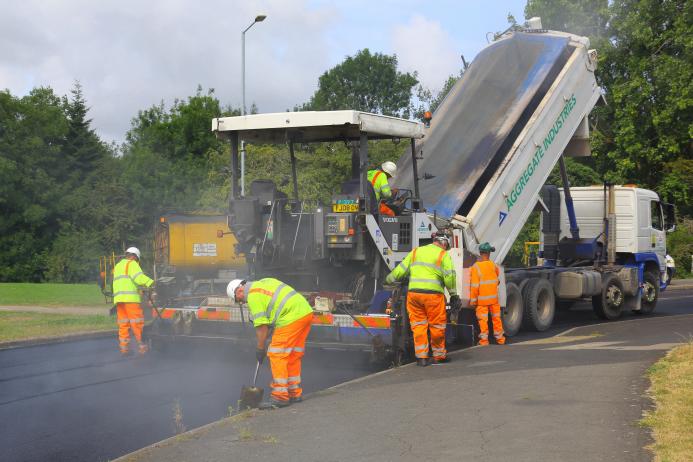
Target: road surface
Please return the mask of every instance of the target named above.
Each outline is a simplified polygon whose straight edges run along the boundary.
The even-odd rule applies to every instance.
[[[251,379],[254,364],[252,351],[243,355],[230,353],[218,354],[210,358],[202,351],[193,358],[153,358],[123,360],[119,356],[115,339],[99,339],[0,351],[0,441],[4,461],[60,460],[83,461],[108,460],[173,435],[175,427],[174,413],[178,404],[182,414],[182,423],[189,429],[218,419],[228,414],[228,406],[236,404],[240,387]],[[318,358],[314,354],[307,357],[303,374],[306,392],[311,392],[369,373],[363,357],[332,352]],[[559,313],[551,330],[543,334],[521,333],[516,341],[553,335],[570,327],[600,322],[592,313],[588,304],[581,304],[569,312]],[[693,291],[673,291],[663,294],[654,317],[693,312]],[[260,381],[267,383],[269,375],[266,369]],[[622,319],[634,319],[631,314]]]
[[[174,414],[178,405],[182,414],[182,423],[189,429],[217,420],[228,414],[229,405],[236,406],[241,387],[250,383],[255,366],[253,353],[208,356],[208,351],[200,352],[191,358],[176,358],[153,356],[141,359],[120,359],[115,338],[98,339],[0,351],[0,445],[3,449],[2,461],[91,461],[108,460],[173,435],[176,427]],[[363,357],[334,352],[319,360],[308,357],[304,364],[303,380],[306,392],[314,391],[370,373]],[[258,381],[268,390],[269,372],[265,366]]]

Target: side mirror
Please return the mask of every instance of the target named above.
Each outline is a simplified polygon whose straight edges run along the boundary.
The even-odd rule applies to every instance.
[[[663,209],[664,215],[665,229],[667,233],[673,233],[676,229],[676,221],[675,206],[672,204],[665,203],[661,203]]]

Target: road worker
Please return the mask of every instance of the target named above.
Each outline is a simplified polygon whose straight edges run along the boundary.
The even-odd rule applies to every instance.
[[[141,299],[140,288],[151,288],[154,281],[144,274],[139,264],[141,254],[138,248],[132,246],[126,250],[125,257],[116,264],[113,270],[113,301],[116,306],[119,335],[120,354],[126,357],[129,353],[130,327],[138,344],[138,354],[143,356],[147,351],[147,346],[142,340],[142,334],[144,323],[144,317],[141,305]]]
[[[313,311],[307,300],[290,286],[274,278],[265,278],[255,281],[247,281],[239,279],[232,280],[227,287],[227,294],[237,303],[247,303],[254,326],[257,340],[256,358],[262,364],[265,355],[269,358],[272,376],[270,401],[260,407],[284,407],[302,400],[301,375],[301,359],[304,354],[305,343],[311,328]],[[270,338],[269,347],[265,350],[268,337]]]
[[[488,324],[489,310],[492,318],[494,336],[497,344],[505,344],[505,340],[498,297],[498,290],[500,270],[494,262],[489,259],[490,255],[496,249],[486,242],[478,246],[481,260],[476,262],[470,269],[470,305],[476,307],[476,314],[479,326],[479,345],[489,345],[488,333]]]
[[[450,247],[450,237],[446,232],[440,231],[433,234],[433,243],[414,249],[405,258],[386,278],[386,285],[398,280],[409,279],[407,302],[407,310],[414,340],[417,365],[424,367],[430,364],[428,334],[430,329],[431,348],[433,364],[449,362],[445,345],[445,335],[447,318],[446,314],[445,287],[449,292],[451,305],[459,305],[459,298],[456,292],[456,277],[451,258],[447,252]]]
[[[395,212],[385,203],[385,201],[393,198],[397,193],[396,189],[391,189],[389,185],[388,180],[396,175],[397,167],[395,163],[390,161],[385,161],[380,167],[367,172],[367,178],[373,187],[375,193],[376,201],[379,205],[379,214],[387,216],[395,216]]]

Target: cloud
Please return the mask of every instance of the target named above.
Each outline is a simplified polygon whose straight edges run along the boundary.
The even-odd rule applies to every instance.
[[[246,35],[246,105],[256,103],[262,111],[282,111],[308,99],[316,88],[318,76],[329,67],[326,35],[339,16],[337,10],[328,6],[314,9],[307,1],[268,0],[251,2],[168,0],[94,2],[85,0],[57,1],[26,0],[5,4],[0,23],[0,88],[8,88],[14,95],[23,95],[36,86],[51,86],[59,94],[67,94],[76,79],[81,82],[91,110],[94,128],[107,140],[122,141],[136,112],[164,100],[169,104],[175,99],[193,94],[198,84],[205,88],[214,88],[222,104],[241,105],[241,32],[260,12],[269,15],[263,23],[254,25]]]
[[[460,50],[452,36],[436,21],[428,19],[420,15],[415,15],[406,23],[393,27],[391,37],[393,51],[397,54],[400,68],[406,71],[418,71],[419,79],[423,86],[436,92],[441,89],[448,76],[452,74],[458,74],[461,68]]]

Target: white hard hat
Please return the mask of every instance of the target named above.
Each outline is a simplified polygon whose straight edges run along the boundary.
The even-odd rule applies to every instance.
[[[244,283],[245,283],[245,280],[241,279],[235,279],[231,281],[230,282],[227,287],[227,293],[230,298],[235,302],[237,302],[235,295],[235,292],[238,287]]]
[[[392,177],[396,176],[397,170],[397,165],[393,162],[389,161],[385,161],[381,166],[382,171],[391,176]]]
[[[132,254],[136,255],[139,260],[141,258],[141,254],[139,249],[135,247],[130,247],[126,250],[126,254]]]

